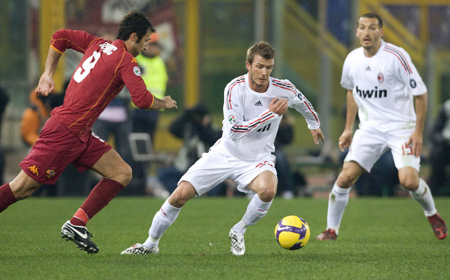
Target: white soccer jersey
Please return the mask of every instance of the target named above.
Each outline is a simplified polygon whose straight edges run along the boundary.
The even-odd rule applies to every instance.
[[[341,81],[341,85],[345,88],[353,91],[353,96],[359,108],[358,114],[361,124],[368,123],[374,123],[379,125],[388,124],[395,122],[416,122],[416,116],[413,104],[413,95],[422,95],[426,93],[427,89],[407,52],[403,49],[394,45],[385,42],[381,39],[381,46],[377,53],[372,57],[366,57],[364,54],[364,49],[361,47],[351,52],[347,57],[344,63]]]
[[[224,92],[224,108],[223,132],[221,141],[226,149],[232,154],[237,157],[246,160],[258,160],[266,156],[275,150],[274,143],[281,117],[267,109],[271,100],[276,97],[288,100],[288,106],[295,109],[304,116],[308,124],[308,129],[318,129],[320,126],[319,118],[313,107],[303,94],[288,80],[281,80],[270,77],[269,86],[266,92],[260,93],[251,90],[248,81],[248,74],[236,78],[227,85]]]

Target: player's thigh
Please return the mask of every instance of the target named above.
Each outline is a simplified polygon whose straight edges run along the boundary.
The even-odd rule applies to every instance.
[[[352,143],[350,147],[349,151],[344,161],[345,163],[353,161],[357,163],[364,169],[369,173],[375,163],[388,148],[386,144],[386,139],[384,135],[379,131],[373,128],[365,128],[359,129],[355,132]]]
[[[22,170],[21,171],[9,184],[10,187],[12,191],[16,198],[20,200],[21,199],[28,197],[30,195],[41,186],[42,186],[42,183],[40,183],[35,180]]]
[[[354,161],[344,162],[342,170],[339,175],[337,181],[337,185],[342,188],[347,188],[355,184],[358,179],[365,171],[365,169],[358,163]]]
[[[276,175],[272,172],[268,170],[266,170],[262,172],[246,187],[258,194],[263,201],[267,200],[269,201],[275,196],[277,189],[277,185],[278,181]]]
[[[78,169],[79,173],[88,169],[92,169],[101,175],[106,178],[113,178],[118,175],[122,174],[131,173],[131,169],[125,161],[121,157],[107,142],[100,138],[94,133],[92,133],[89,138],[86,144],[87,146],[85,150],[77,157],[73,164]]]
[[[29,154],[24,158],[20,164],[23,171],[32,179],[43,184],[53,185],[68,165],[76,160],[83,151],[87,149],[87,143],[83,142],[70,131],[52,118],[47,121],[44,127],[39,138],[33,146]]]
[[[261,191],[261,187],[267,188],[267,191],[276,191],[277,183],[277,173],[275,167],[274,158],[272,155],[268,155],[267,157],[260,160],[254,161],[244,161],[237,159],[233,163],[233,170],[231,179],[235,181],[238,185],[237,186],[238,190],[245,193],[248,192],[256,192]],[[268,181],[264,181],[265,178]],[[264,175],[260,175],[264,173]]]
[[[200,196],[209,191],[213,188],[227,179],[230,175],[233,169],[233,163],[230,162],[227,157],[218,152],[213,150],[208,153],[204,154],[195,164],[191,166],[188,170],[181,178],[178,183],[179,186],[183,181],[189,182],[194,188],[198,196]]]
[[[420,157],[415,157],[412,150],[412,146],[406,144],[409,138],[414,131],[414,128],[409,128],[407,129],[400,129],[390,132],[388,136],[387,143],[390,149],[394,159],[395,166],[399,170],[405,167],[410,167],[414,168],[418,173],[420,169]]]
[[[95,164],[90,168],[95,171],[101,175],[106,178],[114,178],[118,176],[131,176],[131,168],[121,157],[114,149],[110,149],[109,151],[105,152]]]
[[[180,208],[189,200],[197,195],[198,195],[195,189],[191,183],[187,181],[182,181],[170,196],[168,200],[171,205],[175,207]]]

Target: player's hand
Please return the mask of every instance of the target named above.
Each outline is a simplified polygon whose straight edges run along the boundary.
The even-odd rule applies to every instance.
[[[55,87],[55,83],[52,77],[44,74],[40,77],[39,83],[35,91],[36,91],[37,94],[40,94],[44,96],[48,96],[54,89]]]
[[[268,107],[269,110],[276,114],[280,116],[284,114],[288,108],[288,104],[287,99],[281,99],[277,97],[276,97],[272,99]]]
[[[344,130],[344,131],[339,138],[339,147],[342,152],[344,151],[344,148],[349,148],[352,142],[352,131],[350,131]]]
[[[312,137],[313,135],[314,142],[315,144],[319,144],[319,140],[321,139],[323,143],[324,141],[324,136],[320,128],[317,129],[313,130],[311,130]]]
[[[177,104],[178,103],[169,96],[166,96],[160,99],[163,101],[164,101],[164,108],[166,109],[177,108],[178,110]]]
[[[417,158],[419,157],[423,146],[423,138],[422,133],[421,133],[417,131],[413,131],[415,132],[411,135],[406,143],[406,145],[411,146],[412,144],[412,151],[413,155]]]

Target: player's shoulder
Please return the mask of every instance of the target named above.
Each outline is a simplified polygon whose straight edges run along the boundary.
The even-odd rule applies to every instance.
[[[297,88],[295,86],[290,80],[286,79],[281,79],[270,77],[270,84],[275,86],[284,90],[295,89]]]
[[[290,80],[286,79],[279,79],[271,77],[270,80],[270,84],[272,87],[272,89],[277,91],[282,92],[288,96],[286,97],[296,97],[299,92],[297,88],[295,86]]]
[[[384,42],[381,47],[381,50],[384,55],[394,58],[401,58],[399,59],[409,58],[409,55],[407,51],[401,47],[395,45],[391,43]]]
[[[138,62],[136,58],[129,52],[127,50],[125,46],[119,43],[118,45],[115,40],[111,43],[118,48],[116,52],[115,52],[117,56],[116,59],[120,59],[121,61],[121,65],[123,66],[132,67],[136,67],[138,66]]]
[[[358,61],[361,56],[362,54],[363,56],[363,49],[364,48],[360,47],[353,50],[347,55],[345,60],[346,62],[350,62],[355,60]]]
[[[241,75],[243,76],[239,76],[230,81],[227,85],[227,88],[229,88],[229,90],[236,89],[234,88],[244,87],[245,85],[246,75]]]

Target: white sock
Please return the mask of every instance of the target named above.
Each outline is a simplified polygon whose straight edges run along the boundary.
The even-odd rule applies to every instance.
[[[345,209],[348,202],[349,194],[351,187],[346,189],[338,187],[336,183],[335,183],[329,196],[328,208],[327,221],[327,228],[335,230],[336,234],[338,234],[340,225],[343,215]]]
[[[169,204],[168,200],[166,200],[160,209],[155,215],[153,219],[152,224],[149,230],[149,238],[143,243],[147,247],[152,248],[158,245],[160,239],[163,234],[167,229],[175,220],[180,212],[181,208],[177,208]]]
[[[248,226],[251,226],[264,217],[267,213],[267,212],[271,205],[273,200],[269,202],[263,202],[256,193],[250,202],[244,215],[241,221],[232,228],[237,232],[244,234]]]
[[[420,178],[419,188],[415,191],[408,191],[411,195],[422,207],[426,216],[431,216],[437,213],[435,206],[434,200],[432,196],[431,192],[426,182],[421,179]]]

